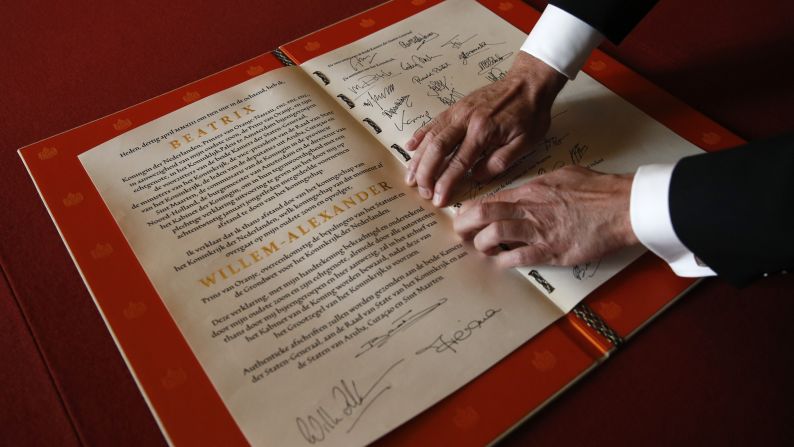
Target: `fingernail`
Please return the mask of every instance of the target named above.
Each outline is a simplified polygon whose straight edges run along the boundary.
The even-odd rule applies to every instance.
[[[413,147],[415,143],[415,139],[412,137],[407,141],[405,145],[407,150],[413,150]]]
[[[438,207],[439,206],[441,205],[441,194],[438,192],[436,192],[433,197],[433,204]]]
[[[415,174],[413,170],[409,170],[406,175],[405,180],[408,185],[413,185],[415,177]]]
[[[419,195],[424,199],[430,199],[432,195],[432,193],[429,189],[420,186],[418,189]]]

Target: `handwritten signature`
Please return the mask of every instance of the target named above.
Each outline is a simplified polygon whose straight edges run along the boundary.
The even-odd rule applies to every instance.
[[[424,64],[431,62],[435,58],[441,57],[441,55],[435,55],[433,56],[426,54],[422,56],[418,55],[412,55],[410,61],[401,61],[400,64],[401,69],[406,70],[410,70],[414,68],[420,67],[424,67]]]
[[[365,75],[358,78],[356,83],[348,87],[351,92],[355,94],[377,83],[378,81],[395,76],[393,72],[389,71],[381,70],[379,72]]]
[[[510,52],[500,55],[496,53],[490,56],[489,56],[478,62],[478,67],[480,70],[477,75],[481,75],[487,72],[492,68],[500,64],[508,58],[513,55],[513,52]]]
[[[601,260],[599,260],[588,262],[584,264],[576,265],[572,267],[572,273],[575,278],[579,280],[584,280],[588,278],[592,278],[597,272],[600,266]]]
[[[368,56],[364,56],[354,55],[349,59],[349,63],[351,67],[354,71],[360,71],[371,66],[374,62],[374,60],[378,53],[373,54]]]
[[[405,40],[398,41],[400,46],[405,49],[412,47],[414,44],[418,44],[415,49],[418,50],[422,48],[425,44],[439,37],[439,34],[434,32],[430,32],[425,34],[418,33]]]
[[[404,130],[406,125],[413,125],[419,123],[417,128],[421,128],[432,120],[432,118],[429,111],[425,110],[419,115],[412,118],[407,118],[406,120],[405,113],[403,109],[401,117],[401,124],[393,123],[396,129],[401,132]]]
[[[440,95],[436,96],[439,101],[443,104],[447,106],[451,106],[464,97],[465,97],[465,94],[457,91],[453,86],[448,94]]]
[[[380,101],[387,99],[395,90],[394,84],[389,84],[379,93],[372,94],[370,91],[366,92],[369,98],[363,104],[366,106],[370,106],[377,105],[383,111],[383,107],[380,105]]]
[[[470,337],[485,323],[503,309],[487,309],[481,319],[474,319],[469,322],[461,329],[457,330],[450,336],[440,335],[429,345],[416,351],[416,356],[431,350],[437,353],[449,351],[453,353],[457,353],[456,346],[460,344]]]
[[[507,72],[498,67],[494,67],[489,69],[485,74],[486,79],[492,83],[500,80],[506,78]]]
[[[505,42],[488,43],[484,41],[480,41],[475,47],[469,50],[465,50],[460,52],[458,58],[463,65],[467,65],[468,59],[486,49],[495,46],[503,45]]]
[[[343,379],[331,388],[331,396],[338,407],[330,411],[323,406],[319,406],[309,415],[305,417],[296,417],[297,428],[305,440],[310,444],[315,444],[323,441],[332,433],[344,423],[351,422],[345,432],[350,433],[375,401],[386,392],[392,389],[392,385],[384,382],[386,378],[405,359],[401,359],[389,367],[377,378],[365,392],[360,392],[356,381]]]
[[[391,322],[392,326],[386,333],[372,338],[361,345],[362,351],[354,356],[358,357],[374,348],[379,348],[383,346],[396,334],[406,330],[446,303],[449,300],[445,297],[434,304],[416,312],[411,310],[401,315]]]
[[[459,49],[467,42],[473,38],[477,36],[477,33],[465,39],[461,40],[459,38],[459,34],[455,34],[453,37],[440,46],[443,47],[450,45],[454,49]]]
[[[412,77],[412,83],[417,84],[422,84],[426,80],[436,74],[440,73],[450,67],[450,64],[447,62],[445,62],[440,64],[440,65],[421,75],[417,75]]]
[[[583,145],[577,142],[569,151],[570,158],[573,165],[578,165],[582,160],[587,152],[589,148],[587,145]]]

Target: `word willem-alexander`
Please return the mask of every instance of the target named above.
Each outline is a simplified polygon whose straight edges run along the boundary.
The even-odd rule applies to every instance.
[[[330,207],[318,212],[315,216],[309,218],[303,223],[288,231],[286,235],[286,240],[280,242],[275,239],[253,251],[248,252],[234,261],[198,280],[204,287],[210,287],[228,279],[279,251],[280,247],[293,242],[308,234],[314,229],[331,220],[350,209],[357,207],[372,197],[376,196],[392,188],[386,181],[381,181],[351,195],[334,204]]]

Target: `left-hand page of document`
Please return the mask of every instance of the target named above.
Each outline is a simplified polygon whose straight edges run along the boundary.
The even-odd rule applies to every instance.
[[[501,271],[454,238],[449,219],[402,185],[402,166],[298,67],[277,69],[208,97],[130,131],[81,155],[80,159],[143,268],[244,435],[253,445],[359,445],[371,442],[467,383],[559,317],[562,312],[515,272]]]

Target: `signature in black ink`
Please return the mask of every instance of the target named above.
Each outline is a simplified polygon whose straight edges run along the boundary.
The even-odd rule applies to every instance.
[[[551,169],[551,172],[555,171],[562,168],[566,166],[565,162],[561,160],[557,160],[554,164]],[[546,169],[541,167],[540,169],[539,167],[538,175],[541,175],[547,173]]]
[[[569,151],[571,162],[574,165],[578,165],[582,160],[589,149],[587,145],[583,145],[577,142]]]
[[[442,79],[437,79],[431,80],[428,84],[429,92],[427,92],[427,96],[440,96],[442,92],[451,90],[450,89],[447,83],[446,76],[443,76]]]
[[[371,92],[367,92],[369,99],[364,102],[364,106],[368,106],[377,105],[383,111],[383,107],[380,105],[379,101],[384,100],[395,91],[394,84],[389,84],[379,93],[372,94]]]
[[[396,99],[394,103],[390,108],[386,109],[382,109],[381,113],[385,116],[389,118],[397,114],[397,113],[403,105],[406,107],[412,107],[413,105],[412,101],[409,101],[410,95],[404,95]]]
[[[362,56],[356,55],[352,56],[349,60],[349,64],[354,71],[360,71],[366,68],[371,67],[377,54],[375,53],[367,56]]]
[[[592,278],[597,272],[600,266],[601,260],[599,260],[588,262],[585,264],[576,265],[572,267],[572,273],[575,278],[579,280],[584,280],[588,278]]]
[[[389,78],[395,76],[391,71],[380,70],[379,72],[365,75],[357,79],[357,83],[349,87],[350,91],[355,94],[364,89],[373,85],[382,79]]]
[[[393,364],[383,373],[374,382],[365,392],[361,393],[355,380],[341,380],[331,388],[331,396],[337,406],[329,411],[323,406],[319,406],[309,416],[296,418],[296,425],[304,439],[311,444],[321,442],[344,422],[353,420],[345,432],[350,433],[371,405],[384,393],[392,389],[392,385],[383,383],[386,378],[405,359],[401,359]]]
[[[454,49],[459,49],[467,42],[473,38],[477,36],[477,33],[465,39],[461,40],[459,38],[459,34],[457,34],[440,46],[443,47],[450,45]]]
[[[418,50],[422,48],[425,44],[439,37],[438,33],[432,32],[424,34],[418,33],[405,40],[398,41],[400,46],[405,49],[412,47],[414,44],[418,44],[415,49]]]
[[[437,96],[437,99],[442,103],[447,106],[451,106],[466,95],[458,91],[454,88],[453,86],[448,94],[442,95]]]
[[[447,61],[443,63],[422,75],[412,76],[412,83],[417,84],[422,84],[426,80],[434,75],[439,73],[445,70],[451,66]]]
[[[374,348],[379,348],[386,344],[395,334],[406,330],[447,302],[449,300],[445,297],[434,304],[416,312],[410,310],[395,319],[391,323],[392,327],[384,334],[372,338],[360,346],[363,350],[354,356],[358,357]]]
[[[467,65],[468,59],[486,49],[490,47],[504,44],[506,42],[488,43],[484,41],[480,41],[473,49],[461,51],[458,56],[458,60],[459,59],[463,65]]]
[[[431,350],[437,353],[441,353],[447,351],[454,353],[458,353],[455,347],[470,337],[478,329],[491,318],[503,309],[487,309],[482,319],[474,319],[467,323],[463,328],[456,331],[450,336],[440,335],[429,345],[415,352],[417,356]]]
[[[424,56],[416,55],[412,55],[410,61],[401,61],[400,64],[401,69],[408,70],[419,67],[424,67],[424,63],[425,64],[431,61],[436,58],[441,57],[441,55],[436,55],[432,56],[425,54]]]
[[[507,74],[507,72],[498,67],[494,67],[490,69],[485,74],[486,79],[492,83],[505,78]]]
[[[513,52],[508,52],[508,53],[500,55],[497,53],[493,55],[487,57],[479,62],[478,61],[478,66],[480,70],[477,75],[481,75],[490,69],[500,64],[509,57],[513,55]]]
[[[397,130],[401,132],[405,129],[405,126],[410,125],[414,125],[415,123],[419,123],[418,128],[420,128],[432,120],[429,111],[425,110],[419,115],[412,118],[405,118],[405,110],[402,110],[401,120],[401,124],[394,123]]]
[[[480,183],[472,179],[468,171],[464,179],[464,184],[463,188],[464,192],[464,197],[466,197],[466,200],[472,200],[476,198],[486,186],[484,183]]]
[[[538,146],[542,146],[547,153],[549,150],[562,144],[567,136],[570,135],[567,133],[561,136],[553,135],[546,137],[538,143]]]

